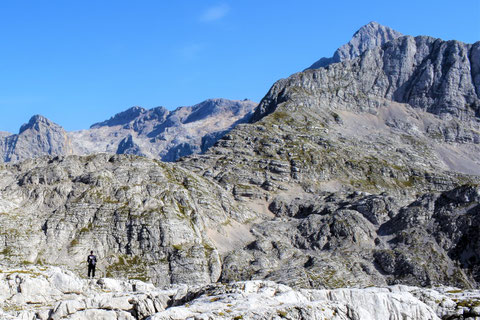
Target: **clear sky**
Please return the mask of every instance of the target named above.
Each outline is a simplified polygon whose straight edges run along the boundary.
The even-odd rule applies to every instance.
[[[429,35],[447,40],[454,39],[469,43],[480,41],[480,0],[438,1],[331,1],[309,0],[288,1],[280,0],[219,0],[138,1],[124,0],[51,0],[45,1],[1,0],[0,8],[0,130],[17,133],[20,126],[35,114],[41,114],[70,131],[84,129],[132,106],[138,105],[147,108],[162,106],[172,110],[179,106],[193,105],[209,98],[250,99],[259,102],[275,81],[305,68],[320,58],[332,55],[335,49],[348,41],[356,30],[373,20],[408,35]]]

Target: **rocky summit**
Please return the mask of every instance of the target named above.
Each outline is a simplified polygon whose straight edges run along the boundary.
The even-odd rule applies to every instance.
[[[311,65],[308,69],[315,69],[328,66],[333,63],[336,63],[347,60],[351,60],[359,56],[365,51],[382,45],[387,42],[403,36],[402,34],[386,26],[381,25],[376,22],[371,22],[366,25],[361,27],[354,35],[350,41],[336,50],[331,58],[322,58]]]
[[[357,33],[353,53],[340,62],[298,73],[275,83],[251,116],[244,118],[230,131],[203,139],[211,143],[224,134],[217,142],[202,154],[184,157],[173,164],[150,158],[138,137],[162,131],[168,123],[177,121],[186,127],[223,109],[208,104],[173,116],[163,109],[133,108],[93,126],[91,130],[131,132],[120,137],[110,153],[36,158],[0,166],[0,256],[2,263],[0,285],[7,294],[2,307],[6,318],[18,316],[27,319],[84,319],[95,317],[109,319],[322,319],[446,319],[479,317],[480,257],[480,42],[469,44],[426,37],[401,36],[373,23],[363,29],[383,30],[383,41],[362,43],[364,31]],[[87,282],[85,259],[91,249],[97,254],[99,280]],[[29,296],[41,283],[52,295],[39,302]],[[61,289],[66,274],[76,289]],[[151,127],[151,119],[163,124]]]
[[[5,162],[14,162],[35,157],[40,155],[53,154],[72,154],[71,142],[65,130],[60,126],[52,122],[46,118],[40,115],[36,115],[31,118],[29,122],[21,126],[18,134],[12,135],[6,133],[0,136],[0,146],[2,153],[2,160]]]

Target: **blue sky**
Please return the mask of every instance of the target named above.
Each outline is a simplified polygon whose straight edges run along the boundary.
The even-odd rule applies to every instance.
[[[454,39],[470,43],[480,40],[480,0],[444,1],[288,1],[258,1],[248,0],[228,1],[190,0],[168,1],[89,1],[55,1],[2,0],[0,4],[0,130],[17,133],[20,126],[35,114],[42,114],[70,131],[84,129],[132,106],[138,105],[148,109],[162,105],[169,109],[198,103],[208,98],[249,99],[259,102],[275,81],[303,69],[323,56],[331,56],[334,50],[349,40],[355,31],[368,22],[375,21],[408,35],[429,35],[447,40]]]

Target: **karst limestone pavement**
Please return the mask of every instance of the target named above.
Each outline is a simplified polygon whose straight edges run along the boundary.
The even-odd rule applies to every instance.
[[[296,289],[269,281],[248,281],[225,284],[197,285],[176,285],[161,289],[138,280],[123,281],[107,278],[93,279],[80,279],[72,273],[56,267],[43,268],[29,267],[21,270],[15,269],[0,269],[0,305],[4,311],[0,311],[0,319],[37,319],[46,320],[69,319],[102,319],[121,320],[148,319],[152,320],[193,319],[334,319],[342,320],[380,319],[419,319],[472,318],[480,316],[480,293],[452,288],[443,288],[423,289],[406,286],[393,286],[380,288],[354,289]]]

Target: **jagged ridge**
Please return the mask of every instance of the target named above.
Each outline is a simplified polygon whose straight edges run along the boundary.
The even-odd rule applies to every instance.
[[[225,99],[210,99],[191,107],[181,107],[171,112],[163,107],[157,107],[149,110],[139,107],[134,107],[113,116],[108,120],[93,124],[90,129],[74,132],[66,132],[62,127],[39,115],[33,116],[27,124],[22,125],[18,134],[13,135],[6,133],[0,136],[0,147],[3,162],[14,162],[46,155],[66,155],[73,154],[82,155],[102,152],[122,154],[133,154],[161,159],[165,161],[173,161],[183,156],[204,151],[222,136],[237,124],[248,121],[256,104],[248,100],[240,101],[233,101]]]

